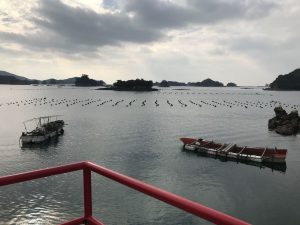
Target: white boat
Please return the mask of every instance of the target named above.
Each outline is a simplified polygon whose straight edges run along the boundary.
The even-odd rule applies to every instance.
[[[49,141],[51,138],[56,137],[63,134],[64,132],[63,128],[64,124],[64,120],[58,120],[59,115],[54,115],[52,116],[47,116],[35,118],[25,121],[23,123],[25,127],[25,132],[22,132],[22,134],[20,138],[22,145],[29,144],[37,144],[42,143],[46,141]],[[34,123],[35,122],[36,124],[36,128],[31,131],[28,131],[26,124],[30,123]]]

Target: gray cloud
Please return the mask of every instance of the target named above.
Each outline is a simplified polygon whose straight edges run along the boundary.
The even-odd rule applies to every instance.
[[[126,6],[126,11],[133,13],[137,21],[143,25],[155,28],[181,28],[190,24],[209,24],[224,20],[237,19],[254,19],[267,15],[276,5],[273,3],[263,1],[253,0],[251,2],[244,0],[233,1],[211,0],[186,0],[186,6],[179,5],[169,1],[155,0],[130,0]]]
[[[108,13],[98,13],[89,9],[68,6],[59,0],[42,0],[32,12],[33,17],[28,20],[35,25],[36,29],[28,30],[23,34],[16,33],[0,32],[0,39],[10,42],[17,43],[34,50],[45,49],[61,52],[69,53],[80,52],[90,52],[97,51],[97,48],[109,45],[120,45],[126,42],[137,43],[147,43],[162,40],[167,37],[167,30],[174,29],[182,29],[187,26],[197,24],[204,25],[226,20],[241,18],[248,19],[254,19],[266,15],[276,5],[259,0],[254,0],[250,3],[245,0],[233,1],[211,0],[186,0],[187,5],[180,5],[169,1],[159,0],[129,0],[118,12]],[[114,0],[113,5],[118,5]]]

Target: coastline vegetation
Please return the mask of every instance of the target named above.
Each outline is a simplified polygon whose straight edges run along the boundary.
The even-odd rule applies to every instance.
[[[75,79],[75,86],[83,86],[81,87],[90,86],[104,86],[105,84],[105,82],[101,80],[99,81],[92,79],[91,80],[87,74],[82,74],[82,76],[80,77]]]
[[[151,87],[153,87],[153,83],[152,81],[148,81],[141,79],[137,79],[135,80],[129,80],[125,81],[119,80],[113,84],[112,88],[113,90],[122,91],[153,91],[158,90]]]

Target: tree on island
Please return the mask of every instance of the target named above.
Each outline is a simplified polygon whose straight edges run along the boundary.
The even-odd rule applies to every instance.
[[[188,83],[189,86],[193,86],[208,87],[222,87],[224,86],[223,83],[222,83],[218,81],[213,81],[213,80],[209,78],[202,81],[203,82]]]
[[[87,74],[82,74],[82,76],[78,78],[75,79],[75,86],[104,86],[105,84],[105,82],[101,80],[99,81],[92,79],[91,80]]]
[[[159,86],[162,87],[170,87],[169,82],[165,80],[162,80]]]
[[[128,91],[151,91],[155,89],[152,89],[153,83],[152,81],[148,81],[141,79],[137,79],[135,80],[130,80],[126,81],[118,80],[113,84],[113,88],[114,90],[118,90],[123,91],[121,90]]]
[[[228,87],[236,87],[238,85],[234,84],[236,83],[231,82],[227,83],[226,87],[227,86]]]

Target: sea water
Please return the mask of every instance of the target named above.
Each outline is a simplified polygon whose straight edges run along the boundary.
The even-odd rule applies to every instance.
[[[87,88],[47,86],[0,86],[0,175],[6,175],[87,160],[151,184],[254,224],[299,224],[300,218],[300,140],[299,136],[282,136],[267,130],[268,119],[274,116],[274,106],[280,104],[288,111],[299,108],[300,103],[299,92],[286,92],[264,91],[260,88],[247,89],[235,88],[201,88],[171,87],[155,92],[120,92],[92,90],[95,88]],[[7,186],[0,188],[0,224],[58,224],[83,215],[83,199],[82,172],[75,172]],[[95,174],[93,174],[93,212],[95,217],[107,224],[207,224],[208,222]],[[288,148],[286,168],[271,168],[263,166],[257,166],[205,157],[183,151],[179,137],[199,137],[224,143],[235,143],[243,146]],[[23,148],[19,145],[19,137],[24,130],[23,121],[33,118],[47,115],[62,115],[66,124],[64,135],[46,145]]]

